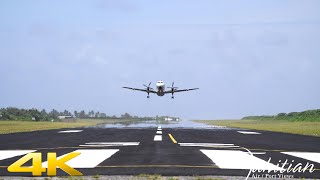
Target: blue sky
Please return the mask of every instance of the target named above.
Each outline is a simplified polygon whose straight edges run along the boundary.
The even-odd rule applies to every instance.
[[[200,119],[237,118],[248,115],[275,114],[281,112],[299,111],[320,108],[320,53],[319,49],[320,41],[320,0],[263,0],[259,1],[245,0],[204,0],[148,1],[136,0],[46,1],[1,0],[0,5],[0,74],[1,78],[0,99],[0,107],[13,106],[23,108],[40,108],[64,110],[98,110],[111,115],[118,115],[125,112],[141,116],[170,115],[191,119]],[[126,90],[120,87],[124,86],[141,87],[151,81],[155,85],[156,80],[164,80],[168,86],[174,80],[177,87],[184,88],[200,87],[199,91],[176,94],[176,98],[171,101],[170,96],[158,97],[154,95],[148,100],[145,93]]]

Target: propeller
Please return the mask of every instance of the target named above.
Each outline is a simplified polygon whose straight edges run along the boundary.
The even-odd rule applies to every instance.
[[[151,81],[148,86],[144,84],[142,85],[145,86],[147,90],[152,90],[154,89],[150,87],[151,83]]]
[[[169,88],[173,91],[177,89],[178,89],[178,87],[174,87],[174,82],[173,82],[171,87],[166,87]]]
[[[170,87],[166,87],[171,89],[172,99],[174,99],[174,95],[173,97],[174,91],[178,89],[178,87],[174,87],[174,82],[172,82],[172,86]]]
[[[150,87],[151,83],[151,81],[148,86],[144,84],[142,85],[146,87],[147,93],[148,94],[147,98],[151,97],[149,96],[150,90],[152,90],[154,89]]]

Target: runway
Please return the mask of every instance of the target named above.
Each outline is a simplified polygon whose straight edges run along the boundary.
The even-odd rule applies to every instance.
[[[56,152],[60,156],[76,151],[82,153],[77,157],[71,160],[67,164],[78,170],[84,175],[128,175],[151,174],[160,174],[164,176],[178,176],[188,175],[192,176],[205,175],[247,176],[251,168],[250,178],[260,175],[274,177],[284,175],[296,178],[304,177],[311,178],[320,178],[320,138],[316,137],[261,131],[256,131],[240,129],[224,128],[169,128],[161,125],[157,127],[133,128],[96,128],[64,129],[0,135],[0,176],[32,176],[31,173],[9,173],[6,168],[27,153],[34,152],[42,152],[44,161],[48,152]],[[309,165],[304,172],[287,172],[280,173],[279,170],[285,170],[281,167],[283,162],[288,162],[287,168],[291,163],[291,171],[300,162],[302,168]],[[68,174],[58,169],[58,175],[64,176]],[[262,172],[251,172],[255,169],[266,170]],[[42,164],[46,167],[46,161]]]

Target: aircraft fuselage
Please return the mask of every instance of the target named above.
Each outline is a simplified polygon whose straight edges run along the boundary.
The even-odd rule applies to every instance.
[[[156,84],[157,91],[157,95],[160,96],[164,96],[165,92],[165,85],[163,81],[158,81]]]

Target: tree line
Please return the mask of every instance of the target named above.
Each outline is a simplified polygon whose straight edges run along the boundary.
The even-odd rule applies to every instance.
[[[308,110],[300,112],[281,113],[276,114],[278,115],[264,116],[247,116],[242,118],[242,119],[261,120],[279,120],[298,121],[320,121],[320,109],[316,109],[314,110]]]
[[[125,113],[118,117],[114,115],[109,116],[105,113],[97,111],[96,112],[92,110],[87,112],[83,110],[79,111],[74,111],[72,112],[67,110],[61,111],[60,111],[53,109],[51,111],[47,112],[45,109],[39,110],[35,108],[27,109],[21,109],[13,107],[9,107],[7,108],[1,108],[0,111],[0,120],[27,120],[42,121],[46,121],[57,120],[63,116],[68,118],[72,118],[101,119],[129,119],[133,118],[138,119],[144,118],[142,119],[148,118],[150,117],[143,117],[133,116],[128,113]]]

